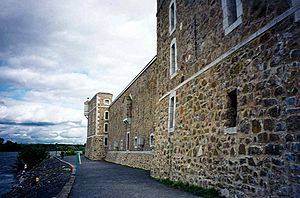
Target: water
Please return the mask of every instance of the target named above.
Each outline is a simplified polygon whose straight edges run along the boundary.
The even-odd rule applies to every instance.
[[[0,152],[0,195],[4,194],[4,193],[8,192],[17,181],[15,175],[12,165],[14,165],[15,162],[17,157],[18,152]]]

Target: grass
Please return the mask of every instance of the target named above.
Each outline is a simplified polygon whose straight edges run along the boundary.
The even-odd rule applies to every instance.
[[[174,182],[168,179],[160,179],[152,178],[154,179],[161,183],[166,185],[172,188],[179,189],[184,191],[189,192],[195,195],[200,196],[204,198],[221,198],[221,197],[218,191],[212,188],[204,188],[190,184],[186,182],[178,181]]]

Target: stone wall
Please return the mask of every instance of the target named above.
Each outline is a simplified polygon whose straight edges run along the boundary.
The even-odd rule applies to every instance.
[[[201,186],[229,190],[230,196],[251,197],[284,196],[298,197],[300,186],[300,160],[299,156],[300,148],[300,113],[299,88],[300,30],[299,23],[294,23],[294,15],[290,15],[259,36],[242,45],[242,41],[247,40],[253,33],[290,8],[290,1],[243,1],[243,23],[228,35],[224,36],[221,1],[176,1],[177,16],[176,31],[170,36],[168,30],[168,11],[170,1],[158,1],[157,25],[158,46],[157,63],[158,93],[160,98],[156,108],[155,120],[156,124],[155,131],[156,144],[151,175],[160,178],[168,178],[174,181],[184,181]],[[170,42],[175,36],[177,41],[177,54],[178,68],[177,75],[171,80],[169,74],[169,60]],[[175,132],[168,132],[168,119],[169,95],[170,91],[176,91]],[[231,108],[230,99],[228,95],[234,89],[237,94],[237,106],[236,127],[230,127]]]
[[[156,79],[155,70],[156,68],[155,57],[128,87],[118,96],[109,109],[110,113],[109,132],[109,150],[118,150],[123,151],[127,150],[134,151],[146,151],[153,150],[149,143],[150,139],[150,134],[154,132],[154,115],[155,105],[158,99],[156,89]],[[134,141],[135,137],[142,139],[143,143],[142,145],[134,145]],[[127,148],[127,135],[129,132],[129,145]],[[129,121],[124,122],[125,118]]]
[[[139,168],[147,170],[150,170],[153,157],[153,152],[149,151],[108,151],[105,160],[111,162],[128,166],[135,168]]]
[[[281,0],[276,1],[256,0],[250,1],[242,0],[242,21],[233,31],[226,35],[223,26],[222,0],[212,1],[176,0],[176,30],[170,34],[169,29],[169,7],[171,0],[158,0],[157,21],[157,55],[124,90],[109,107],[108,152],[103,144],[104,133],[87,138],[87,152],[100,157],[102,151],[107,151],[106,160],[112,162],[138,168],[151,169],[151,176],[159,178],[168,178],[174,181],[184,181],[195,185],[220,189],[229,197],[300,197],[300,191],[300,83],[300,25],[294,19],[294,10],[291,1]],[[177,74],[170,79],[170,43],[176,37],[177,55]],[[168,124],[169,120],[170,94],[175,92],[176,97],[175,116],[175,130],[169,133]],[[150,146],[150,135],[153,131],[155,136],[155,146]],[[108,121],[100,118],[103,112],[97,111],[100,124]],[[134,145],[135,137],[143,139],[142,144]],[[96,128],[103,133],[103,124]]]
[[[104,144],[104,136],[102,135],[96,135],[98,136],[87,137],[87,140],[85,148],[85,157],[86,157],[92,160],[101,160],[105,158],[106,154],[106,150]]]

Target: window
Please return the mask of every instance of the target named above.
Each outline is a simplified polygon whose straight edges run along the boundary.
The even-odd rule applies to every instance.
[[[173,132],[175,128],[175,120],[176,104],[176,92],[174,91],[172,92],[171,92],[169,100],[169,108],[168,125],[168,130],[169,132]]]
[[[295,12],[294,17],[295,22],[298,22],[300,19],[300,10],[299,10]],[[296,6],[300,5],[300,1],[298,0],[292,0],[292,6]]]
[[[174,38],[171,43],[170,48],[170,77],[172,78],[176,75],[177,71],[177,51],[176,42],[176,38]]]
[[[228,127],[236,127],[237,121],[237,91],[236,89],[228,93]]]
[[[108,132],[108,123],[104,123],[104,132]]]
[[[175,0],[172,0],[169,6],[169,31],[170,35],[175,31],[176,27],[176,4]]]
[[[150,147],[153,147],[155,143],[154,136],[154,135],[152,132],[150,135],[150,140],[149,141]]]
[[[225,31],[225,35],[229,34],[232,31],[239,25],[242,23],[242,19],[241,17],[243,13],[242,5],[241,0],[222,0],[223,19],[223,28]]]
[[[134,139],[134,147],[137,148],[138,146],[138,139],[137,135]]]
[[[105,105],[110,105],[110,100],[109,99],[105,99],[104,102]]]
[[[104,113],[104,119],[107,120],[109,119],[109,113],[110,112],[106,111]]]
[[[108,144],[108,138],[106,137],[104,137],[104,145],[107,146]]]
[[[130,132],[127,132],[126,143],[126,150],[129,150],[130,146]]]

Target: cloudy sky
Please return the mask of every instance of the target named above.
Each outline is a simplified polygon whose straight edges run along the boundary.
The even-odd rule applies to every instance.
[[[37,0],[1,0],[0,7],[0,137],[23,143],[84,143],[86,136],[86,119],[83,115],[83,103],[87,97],[91,97],[98,91],[110,92],[116,96],[152,58],[156,53],[156,0],[150,0]]]

